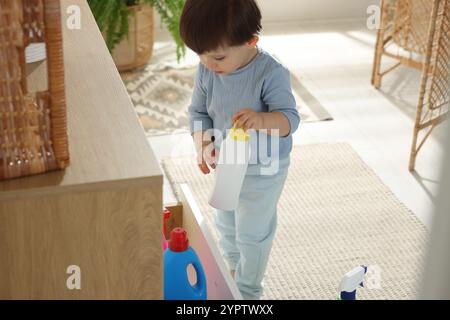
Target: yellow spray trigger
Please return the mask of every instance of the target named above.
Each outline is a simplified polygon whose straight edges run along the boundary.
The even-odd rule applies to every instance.
[[[236,141],[249,141],[250,137],[250,135],[241,128],[236,128],[234,123],[232,128],[230,129],[229,134],[232,139]]]

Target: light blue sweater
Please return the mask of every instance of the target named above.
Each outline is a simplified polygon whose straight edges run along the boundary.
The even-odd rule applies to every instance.
[[[200,63],[197,71],[191,105],[188,108],[191,133],[195,131],[212,129],[219,130],[222,134],[222,139],[226,137],[227,132],[232,126],[232,115],[244,108],[251,108],[258,112],[281,112],[288,118],[290,125],[290,133],[284,137],[279,137],[279,159],[287,157],[292,149],[292,135],[298,128],[300,119],[296,106],[296,102],[291,89],[289,71],[269,54],[258,47],[258,54],[247,66],[227,75],[219,75],[209,70]],[[271,136],[252,133],[251,142],[253,163],[266,163],[266,160],[275,155],[272,149]],[[266,148],[261,153],[260,146],[263,137]],[[214,143],[216,148],[219,149],[221,139],[216,139]],[[254,152],[257,147],[259,152]]]

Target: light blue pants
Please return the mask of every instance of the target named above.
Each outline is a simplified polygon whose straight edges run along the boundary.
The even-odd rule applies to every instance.
[[[243,184],[237,209],[233,211],[215,210],[215,222],[220,235],[220,244],[223,250],[225,260],[231,270],[235,270],[235,279],[238,287],[244,299],[259,299],[263,290],[262,282],[267,265],[277,223],[277,204],[283,188],[287,175],[290,162],[290,157],[279,160],[278,169],[271,173],[261,174],[260,165],[249,165]]]

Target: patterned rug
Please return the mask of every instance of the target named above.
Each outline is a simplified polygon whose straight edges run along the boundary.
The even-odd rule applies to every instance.
[[[174,48],[170,45],[166,45],[159,48],[155,48],[153,56],[149,64],[143,68],[121,74],[123,80],[143,126],[148,136],[188,132],[188,117],[187,108],[190,103],[192,94],[197,65],[195,61],[177,63]],[[295,98],[299,106],[298,109],[303,122],[310,122],[332,120],[332,118],[316,99],[311,95],[296,77],[292,74],[292,85]]]
[[[379,178],[361,159],[348,143],[329,143],[310,145],[294,146],[288,176],[278,206],[278,227],[265,277],[263,299],[337,299],[339,282],[345,273],[362,264],[369,266],[372,271],[365,279],[365,288],[358,289],[357,299],[417,299],[428,236],[426,228],[409,209],[405,207]],[[218,244],[218,235],[213,220],[213,209],[207,203],[214,181],[214,176],[201,174],[193,158],[164,158],[162,166],[175,192],[179,194],[178,185],[183,182],[188,184],[214,238]]]

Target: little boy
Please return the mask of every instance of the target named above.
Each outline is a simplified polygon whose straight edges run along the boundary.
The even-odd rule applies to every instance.
[[[257,45],[258,35],[261,30],[261,14],[255,0],[186,0],[180,22],[180,34],[186,45],[199,55],[201,62],[198,67],[192,100],[189,110],[190,129],[197,151],[200,170],[205,174],[210,173],[210,167],[215,169],[221,140],[233,126],[254,132],[264,132],[258,138],[258,144],[254,148],[261,149],[261,136],[268,140],[265,145],[273,146],[272,141],[276,139],[278,143],[268,154],[272,161],[277,161],[277,171],[270,174],[261,174],[262,159],[261,152],[255,152],[259,155],[253,164],[249,164],[240,195],[237,209],[233,211],[216,210],[215,218],[225,259],[244,299],[259,299],[263,291],[262,282],[268,260],[277,223],[277,205],[288,171],[292,146],[292,134],[297,130],[300,120],[291,88],[289,71]]]

